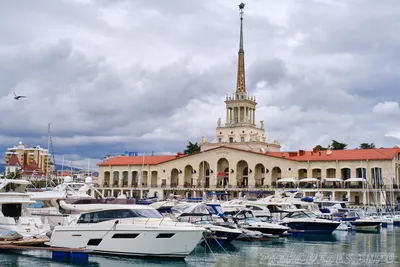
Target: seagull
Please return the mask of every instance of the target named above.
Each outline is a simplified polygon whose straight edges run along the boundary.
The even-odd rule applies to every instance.
[[[22,96],[18,95],[18,97],[13,89],[14,98],[15,100],[19,100],[21,98],[26,98],[26,96]]]

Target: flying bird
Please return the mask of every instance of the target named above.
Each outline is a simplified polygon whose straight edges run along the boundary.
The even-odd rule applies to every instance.
[[[13,89],[14,98],[15,100],[19,100],[21,98],[26,98],[26,96],[18,95],[16,94],[14,90]]]

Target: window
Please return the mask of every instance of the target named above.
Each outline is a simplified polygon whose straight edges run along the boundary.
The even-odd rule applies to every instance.
[[[176,234],[173,233],[163,233],[159,234],[156,238],[170,238]]]
[[[135,238],[140,234],[134,233],[132,234],[115,234],[111,237],[114,238],[127,238],[131,239]]]
[[[222,138],[218,138],[218,143],[222,143]]]
[[[245,138],[243,137],[241,137],[241,142],[245,142]]]
[[[229,137],[229,142],[232,143],[233,143],[233,137]]]

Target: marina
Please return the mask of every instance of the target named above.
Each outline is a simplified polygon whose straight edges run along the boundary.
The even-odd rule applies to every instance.
[[[237,58],[237,80],[234,92],[223,97],[226,112],[224,121],[218,117],[213,139],[209,141],[206,136],[202,136],[200,144],[189,142],[184,152],[141,153],[126,150],[123,154],[107,155],[97,162],[95,171],[91,170],[89,158],[85,168],[79,169],[64,165],[64,155],[60,167],[56,165],[51,128],[48,122],[47,147],[25,145],[21,140],[15,147],[6,148],[4,172],[0,179],[0,266],[34,266],[38,267],[79,266],[107,267],[138,266],[333,266],[400,266],[400,146],[376,147],[374,143],[361,143],[357,148],[347,149],[348,144],[333,140],[325,146],[317,145],[308,149],[286,150],[287,146],[276,139],[271,139],[266,130],[270,123],[256,120],[258,98],[246,89],[244,35],[246,27],[244,17],[245,3],[239,3],[239,46]],[[14,101],[22,101],[28,96],[16,94],[13,89]],[[257,95],[262,84],[251,82]],[[119,148],[106,147],[115,153]]]

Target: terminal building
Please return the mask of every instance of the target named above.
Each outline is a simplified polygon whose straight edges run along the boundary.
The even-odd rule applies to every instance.
[[[271,193],[279,189],[302,189],[308,196],[319,192],[334,200],[348,199],[351,203],[366,204],[375,201],[388,204],[397,198],[400,181],[400,151],[399,147],[371,149],[333,150],[329,148],[322,151],[315,149],[311,151],[300,150],[281,152],[279,140],[269,141],[266,136],[264,122],[256,120],[256,98],[246,91],[243,37],[243,10],[241,10],[240,23],[240,34],[236,91],[231,95],[227,95],[225,102],[226,107],[225,124],[218,118],[214,141],[209,141],[203,136],[201,143],[202,152],[189,155],[182,154],[159,156],[125,156],[109,157],[99,164],[99,179],[100,191],[107,196],[123,195],[139,197],[139,191],[150,197],[157,195],[161,197],[173,193],[193,197],[199,197],[205,192],[227,192],[233,197],[246,194],[259,193]]]

